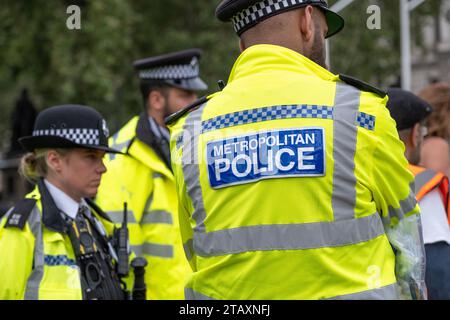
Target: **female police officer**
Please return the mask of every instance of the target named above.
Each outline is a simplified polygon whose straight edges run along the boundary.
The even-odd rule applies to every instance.
[[[105,153],[118,153],[108,147],[107,140],[109,134],[105,121],[99,113],[90,107],[75,105],[63,105],[47,109],[38,116],[32,136],[19,139],[20,143],[29,153],[23,157],[20,170],[25,177],[36,184],[36,189],[9,210],[0,223],[0,299],[124,299],[126,295],[116,272],[117,256],[106,231],[111,225],[102,217],[103,213],[88,199],[95,196],[103,174],[106,170],[102,160]]]

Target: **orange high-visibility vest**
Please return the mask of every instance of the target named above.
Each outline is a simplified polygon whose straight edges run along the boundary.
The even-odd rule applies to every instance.
[[[447,214],[448,221],[450,226],[450,207],[449,184],[449,178],[442,173],[433,170],[409,164],[410,171],[415,175],[415,192],[417,201],[420,201],[427,194],[436,188],[438,188],[440,192]]]

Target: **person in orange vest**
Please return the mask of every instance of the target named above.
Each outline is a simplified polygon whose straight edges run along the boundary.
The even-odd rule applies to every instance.
[[[410,163],[409,167],[415,178],[414,190],[421,209],[422,228],[426,254],[426,281],[429,299],[450,299],[450,231],[449,227],[450,215],[449,180],[444,174],[436,171],[418,166],[420,161],[421,147],[426,131],[424,126],[426,118],[430,115],[433,110],[429,104],[410,92],[395,88],[388,89],[389,100],[387,106],[393,118],[396,122],[399,135],[405,146],[405,155]]]
[[[428,132],[423,144],[421,154],[421,165],[428,168],[431,168],[444,173],[450,177],[450,91],[450,83],[441,82],[439,83],[434,83],[427,86],[420,92],[418,96],[427,102],[433,107],[434,111],[426,121]]]

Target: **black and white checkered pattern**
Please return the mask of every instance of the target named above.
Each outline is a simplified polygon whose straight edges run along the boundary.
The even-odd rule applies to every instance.
[[[199,76],[199,64],[198,60],[195,56],[190,63],[191,64],[161,66],[146,70],[139,71],[139,77],[142,79],[164,79],[168,80],[175,79],[188,79],[195,78]]]
[[[322,4],[325,2],[322,0],[263,0],[253,5],[248,8],[241,11],[231,18],[235,30],[238,34],[248,26],[253,24],[257,21],[264,17],[286,9],[290,7],[296,6],[302,4],[306,2],[311,3],[318,3]]]
[[[33,136],[58,136],[64,138],[73,142],[77,144],[84,145],[94,145],[99,146],[100,144],[99,129],[81,128],[68,128],[66,129],[53,129],[37,130],[33,131]]]

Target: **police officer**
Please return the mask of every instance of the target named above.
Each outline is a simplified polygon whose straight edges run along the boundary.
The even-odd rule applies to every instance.
[[[280,0],[224,0],[219,5],[215,13],[221,21],[231,21],[240,39],[241,54],[236,61],[225,89],[166,119],[171,131],[171,152],[179,199],[180,222],[186,254],[194,271],[186,286],[186,297],[193,299],[387,299],[419,297],[423,292],[423,250],[418,223],[419,208],[409,187],[413,179],[402,151],[402,145],[386,106],[386,93],[350,77],[331,74],[325,67],[324,40],[343,29],[344,20],[328,8],[325,0],[288,1]]]
[[[450,271],[447,267],[450,263],[450,231],[449,226],[450,210],[449,181],[447,176],[440,172],[419,166],[423,138],[426,132],[425,122],[433,111],[432,107],[426,102],[412,93],[398,88],[392,88],[388,90],[389,100],[387,105],[393,118],[396,122],[400,138],[405,143],[405,155],[410,163],[409,168],[415,176],[415,193],[421,209],[422,228],[426,254],[426,281],[429,299],[450,299]]]
[[[111,241],[112,223],[108,222],[104,213],[89,199],[95,197],[102,175],[106,170],[102,160],[105,153],[118,153],[107,146],[108,132],[106,122],[98,112],[89,107],[78,105],[63,105],[46,109],[38,115],[32,135],[19,139],[20,143],[29,153],[23,156],[20,171],[25,177],[37,185],[32,192],[10,209],[0,223],[0,299],[39,299],[43,300],[56,299],[98,299],[119,300],[126,299],[127,295],[117,272],[117,253]]]
[[[197,48],[136,61],[134,65],[138,73],[144,102],[144,110],[140,115],[133,118],[111,138],[114,147],[124,152],[126,156],[111,156],[106,163],[108,170],[101,184],[97,198],[97,203],[106,210],[111,219],[116,222],[120,222],[122,203],[127,201],[130,215],[129,220],[130,242],[135,253],[146,258],[148,262],[146,274],[147,299],[183,299],[184,295],[183,288],[185,277],[190,270],[183,251],[178,222],[175,182],[170,163],[169,133],[163,121],[166,116],[188,105],[197,99],[196,91],[207,89],[206,85],[199,77],[199,60],[202,52]]]

